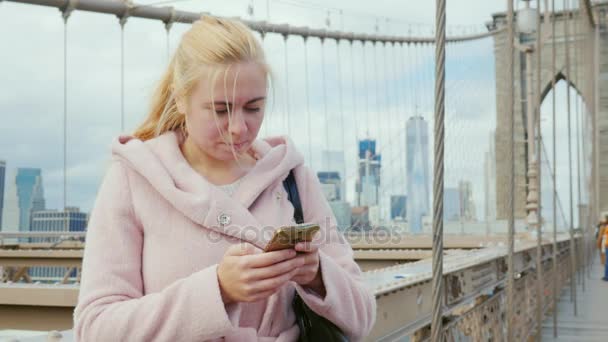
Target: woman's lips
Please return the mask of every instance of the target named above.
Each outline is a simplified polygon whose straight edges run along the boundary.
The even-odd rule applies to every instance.
[[[248,141],[246,141],[239,143],[235,144],[231,144],[233,145],[227,143],[226,146],[230,147],[233,146],[235,150],[239,151],[243,149],[246,146],[247,142]]]

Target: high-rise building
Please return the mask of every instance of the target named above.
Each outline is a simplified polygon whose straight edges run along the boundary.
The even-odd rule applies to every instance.
[[[52,210],[48,210],[36,211],[32,213],[31,228],[31,232],[55,232],[59,231],[74,232],[84,232],[86,228],[88,216],[86,213],[80,211],[79,207],[66,207],[64,211]]]
[[[330,172],[334,172],[338,173],[341,177],[341,182],[338,187],[339,193],[339,200],[346,200],[346,179],[347,181],[346,166],[344,152],[341,150],[322,150],[322,165],[324,165],[323,171]]]
[[[350,206],[348,202],[344,201],[330,201],[329,204],[336,219],[337,226],[338,231],[345,231],[349,229],[351,224],[352,215]]]
[[[2,212],[2,220],[0,228],[1,231],[7,233],[15,233],[19,232],[19,204],[17,192],[17,187],[14,174],[7,170],[6,177],[4,200]],[[5,240],[5,243],[17,243],[18,239],[9,239]]]
[[[80,212],[79,208],[75,207],[66,207],[64,211],[52,210],[34,211],[31,216],[31,232],[82,232],[86,230],[88,216],[85,212]],[[66,267],[34,267],[29,270],[29,275],[36,280],[47,281],[55,281],[65,275]],[[29,242],[43,242],[45,238],[31,238]],[[76,276],[75,271],[72,276]]]
[[[0,231],[2,227],[2,220],[4,204],[5,184],[6,166],[6,162],[1,160],[0,161]]]
[[[469,221],[477,221],[475,204],[473,199],[472,184],[470,181],[459,181],[460,205],[460,216],[462,220]]]
[[[422,232],[422,216],[430,214],[430,189],[429,166],[429,147],[428,124],[421,116],[414,116],[407,121],[406,128],[406,146],[407,160],[406,164],[407,178],[407,206],[408,224],[412,233],[418,233]]]
[[[343,182],[342,181],[339,172],[319,171],[317,175],[320,182],[323,193],[329,204],[336,219],[338,227],[337,228],[341,230],[345,230],[349,228],[351,223],[351,211],[350,204],[344,200]]]
[[[485,187],[484,192],[485,200],[485,204],[484,208],[485,212],[485,219],[488,221],[492,221],[496,220],[497,216],[496,186],[496,164],[495,141],[495,133],[491,132],[489,139],[489,145],[488,150],[485,154],[484,159],[484,171],[485,177],[484,182]]]
[[[37,168],[18,168],[15,180],[17,191],[19,214],[19,231],[29,231],[31,223],[31,214],[36,211],[40,211],[45,209],[45,204],[43,187],[41,169]]]
[[[460,196],[460,192],[458,188],[452,188],[444,187],[444,211],[443,215],[444,217],[444,221],[458,221],[460,218],[461,207]]]
[[[351,229],[354,231],[365,231],[370,229],[369,208],[365,206],[361,206],[357,207],[351,207]]]
[[[398,220],[405,221],[407,216],[407,212],[406,208],[407,202],[407,196],[403,195],[391,195],[391,206],[390,220]]]
[[[333,171],[321,171],[317,172],[317,176],[322,186],[326,199],[329,201],[344,200],[342,181],[339,172]]]
[[[381,168],[381,155],[376,153],[376,141],[372,139],[366,139],[359,141],[358,166],[358,175],[356,187],[357,199],[357,206],[373,206],[379,204],[379,188],[381,180],[380,174]]]

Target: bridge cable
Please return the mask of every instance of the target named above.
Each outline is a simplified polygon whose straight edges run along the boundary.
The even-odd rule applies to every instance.
[[[565,37],[566,76],[567,90],[567,115],[568,137],[568,151],[569,185],[569,208],[570,232],[571,276],[570,280],[571,284],[571,297],[574,307],[574,317],[578,316],[578,312],[576,288],[577,262],[576,251],[576,247],[574,239],[574,234],[573,189],[573,172],[571,122],[571,96],[570,53],[570,16],[571,18],[570,4],[569,0],[564,0],[564,11],[566,18],[564,25]]]
[[[542,241],[542,182],[541,178],[542,172],[542,164],[541,143],[542,139],[541,128],[541,77],[542,61],[541,56],[542,42],[541,21],[542,17],[541,12],[541,0],[537,0],[536,46],[536,96],[535,101],[536,137],[534,135],[534,128],[533,133],[530,139],[537,139],[536,150],[536,166],[537,176],[536,180],[537,194],[537,198],[536,249],[536,285],[537,289],[536,314],[536,338],[539,342],[542,337],[542,329],[543,307],[544,300],[543,293],[543,278]]]
[[[370,118],[369,114],[370,110],[369,105],[369,92],[365,90],[365,96],[366,118],[366,138],[370,138],[369,126],[370,128]],[[364,78],[364,82],[365,84],[369,84],[368,79],[366,49],[366,42],[362,42],[363,54],[363,71],[365,76]]]
[[[345,179],[347,171],[346,172],[345,151],[346,146],[345,139],[345,123],[343,103],[343,85],[341,71],[341,64],[340,41],[336,39],[336,58],[338,90],[339,104],[339,111],[341,126],[341,165],[340,165],[343,169],[338,171],[342,171],[341,188],[340,198],[342,201],[346,201],[345,194]]]
[[[403,108],[402,109],[405,116],[406,110],[405,89],[403,86],[402,76],[400,76],[398,65],[398,51],[402,51],[403,44],[393,44],[393,50],[392,48],[393,55],[392,68],[394,72],[393,74],[395,78],[395,90],[394,88],[396,99],[395,112],[396,118],[395,125],[397,126],[399,133],[402,129],[401,118],[399,112],[399,108]],[[400,171],[401,169],[399,180],[401,192],[397,195],[405,195],[405,160],[403,151],[405,151],[402,144],[403,140],[398,137],[397,142],[397,152],[400,158]],[[404,221],[405,207],[401,207],[400,216]],[[391,204],[391,213],[392,211],[392,202]],[[401,70],[402,74],[405,70]],[[401,107],[402,103],[403,107]]]
[[[310,104],[309,87],[308,54],[308,49],[307,47],[308,43],[307,38],[308,37],[304,36],[304,52],[305,64],[304,62],[305,70],[305,87],[306,109],[307,115],[308,137],[308,147],[309,161],[310,169],[314,170],[313,166],[312,149],[312,136],[311,121],[312,121],[311,117]]]
[[[558,255],[557,250],[557,197],[556,176],[557,172],[556,133],[556,97],[555,88],[557,72],[556,61],[556,20],[557,20],[555,4],[555,0],[551,0],[552,4],[551,27],[552,32],[551,37],[552,46],[551,51],[551,82],[552,104],[552,148],[553,170],[552,174],[553,192],[553,240],[552,249],[553,255],[552,259],[553,263],[553,275],[554,279],[553,284],[552,302],[553,322],[553,335],[555,339],[558,335],[557,308],[558,290],[559,292],[558,282],[554,280],[558,277],[558,270],[557,259]]]
[[[351,77],[351,86],[352,94],[353,102],[352,100],[353,108],[353,115],[355,127],[355,149],[358,154],[358,149],[359,129],[357,107],[357,98],[355,70],[354,45],[354,40],[349,40],[350,45]]]
[[[327,85],[326,72],[325,44],[325,40],[323,37],[320,42],[321,54],[322,61],[321,65],[322,69],[322,83],[323,99],[323,103],[325,123],[324,127],[325,135],[325,147],[326,145],[325,160],[325,171],[329,171],[329,155],[330,147],[329,134],[329,130],[328,126],[331,125],[329,120],[328,111]]]
[[[285,116],[283,122],[285,126],[286,124],[287,129],[287,133],[290,137],[291,133],[290,126],[290,89],[289,85],[288,52],[288,34],[283,35],[284,41],[284,57],[285,79]]]
[[[444,149],[445,85],[445,46],[446,0],[436,0],[435,39],[436,43],[435,52],[435,91],[434,152],[433,213],[432,277],[432,312],[431,341],[443,341],[443,312],[444,294],[443,271],[443,205],[444,183]]]
[[[400,170],[403,170],[403,165],[399,162],[402,158],[399,142],[399,137],[400,127],[397,123],[399,122],[399,115],[400,97],[398,91],[399,90],[398,73],[395,62],[396,48],[394,43],[383,43],[384,51],[385,90],[387,107],[387,132],[390,132],[391,128],[396,126],[397,130],[396,140],[393,140],[393,135],[389,133],[389,143],[393,157],[390,158],[391,162],[390,168],[390,172],[393,176],[390,183],[385,183],[386,192],[393,194],[395,189],[400,189],[401,181],[401,174]],[[392,208],[391,199],[389,195],[388,202],[388,217],[390,222]],[[391,88],[391,83],[389,79],[392,75],[394,85]],[[389,50],[392,55],[389,62]],[[397,195],[402,195],[398,191]],[[386,218],[387,214],[382,217]],[[392,166],[396,164],[396,168]],[[397,176],[394,176],[396,172]]]
[[[165,22],[166,38],[167,62],[171,61],[170,60],[170,31],[174,22],[175,18],[175,9],[176,8],[172,7],[170,8],[171,14],[169,20]]]
[[[509,130],[508,129],[509,143],[507,158],[511,167],[508,173],[508,199],[507,203],[508,213],[508,253],[507,262],[508,266],[507,281],[507,312],[506,319],[507,341],[514,341],[514,304],[513,300],[514,290],[514,259],[513,255],[514,251],[514,170],[514,91],[513,83],[514,79],[514,43],[513,0],[507,0],[507,62],[508,60],[506,82],[508,90],[507,101],[507,110]]]
[[[586,248],[584,244],[586,240],[586,230],[583,229],[582,222],[583,215],[582,215],[581,172],[581,163],[580,152],[581,148],[580,133],[580,119],[581,115],[580,108],[580,94],[575,90],[576,99],[575,102],[575,120],[576,126],[575,130],[577,174],[577,187],[578,209],[578,226],[583,236],[581,245],[579,249],[580,253],[579,257],[581,260],[579,261],[580,267],[578,272],[579,278],[579,282],[582,282],[582,291],[585,292],[586,288],[584,273],[584,269],[586,261]],[[576,87],[579,87],[579,75],[580,55],[578,46],[580,21],[581,17],[580,1],[579,0],[577,11],[577,19],[575,22],[574,35],[576,44],[574,50],[575,70],[574,68]]]
[[[357,106],[357,91],[356,86],[355,71],[354,40],[349,40],[350,44],[350,51],[351,73],[351,83],[353,102],[352,100],[353,108],[353,114],[355,129],[355,135],[354,133],[355,141],[355,150],[356,162],[355,169],[356,171],[355,176],[356,178],[355,183],[356,187],[359,180],[360,169],[359,162],[359,124]],[[355,199],[358,207],[360,204],[359,197],[357,194]]]
[[[66,209],[67,205],[67,113],[68,109],[67,68],[67,32],[68,30],[67,25],[70,15],[74,10],[78,1],[70,0],[62,10],[62,16],[64,24],[64,33],[63,46],[64,50],[63,59],[63,81],[64,85],[63,94],[63,211],[65,212],[64,219],[64,229],[69,231],[69,221]]]
[[[407,79],[405,79],[405,69],[403,66],[401,69],[402,76],[401,77],[401,90],[397,89],[397,91],[401,96],[403,103],[403,123],[400,119],[400,115],[397,116],[397,121],[396,123],[400,132],[405,131],[405,125],[407,114],[407,109],[408,105],[407,98],[407,91],[410,91],[407,87]],[[404,151],[406,150],[405,145],[405,139],[399,139],[399,154],[401,158],[401,165],[402,187],[403,187],[402,194],[403,196],[406,192],[406,163]],[[394,64],[395,73],[398,74],[399,66],[399,62],[403,63],[404,55],[404,48],[405,44],[399,43],[399,48],[395,51]],[[406,208],[404,204],[400,217],[405,221]]]

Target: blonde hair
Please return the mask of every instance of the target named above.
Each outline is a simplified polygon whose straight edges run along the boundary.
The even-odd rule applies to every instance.
[[[210,80],[214,83],[217,79],[221,70],[227,72],[231,65],[242,62],[254,62],[259,64],[270,77],[270,69],[265,59],[263,49],[251,30],[240,21],[233,19],[219,18],[206,16],[193,23],[192,27],[182,36],[180,43],[158,85],[153,95],[149,114],[145,120],[135,131],[134,136],[144,141],[176,129],[185,129],[185,113],[180,113],[177,104],[177,99],[189,99],[191,94],[204,72],[210,68],[216,69]]]

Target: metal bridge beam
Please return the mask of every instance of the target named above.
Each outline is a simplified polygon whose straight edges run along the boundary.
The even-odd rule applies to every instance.
[[[127,17],[135,17],[161,21],[166,24],[175,22],[189,24],[207,15],[212,15],[206,12],[199,13],[176,10],[172,7],[155,7],[135,4],[131,6],[120,0],[6,0],[6,1],[57,8],[62,11],[68,8],[79,10],[116,15],[120,18]],[[349,32],[334,31],[293,26],[288,24],[275,24],[264,21],[254,21],[238,18],[252,29],[261,33],[275,33],[285,35],[295,35],[305,37],[314,37],[322,39],[329,39],[355,41],[379,43],[434,44],[435,40],[433,37],[410,37],[366,34]],[[480,39],[491,36],[501,30],[497,30],[484,33],[459,36],[447,38],[447,42],[460,42]]]

